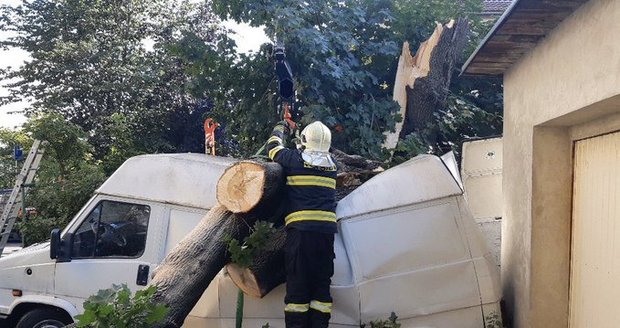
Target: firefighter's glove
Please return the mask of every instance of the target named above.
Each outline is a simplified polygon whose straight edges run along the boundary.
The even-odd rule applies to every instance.
[[[292,135],[292,131],[288,123],[284,119],[276,124],[274,131],[278,131],[283,133],[285,136],[289,136]]]

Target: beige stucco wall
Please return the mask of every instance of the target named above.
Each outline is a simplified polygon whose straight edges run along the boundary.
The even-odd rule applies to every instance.
[[[505,100],[503,189],[504,193],[504,217],[502,231],[502,277],[505,299],[515,327],[568,327],[568,305],[572,168],[572,143],[575,138],[581,138],[620,129],[620,45],[618,33],[620,29],[620,0],[592,0],[584,5],[562,23],[534,49],[513,66],[504,76],[504,96]]]

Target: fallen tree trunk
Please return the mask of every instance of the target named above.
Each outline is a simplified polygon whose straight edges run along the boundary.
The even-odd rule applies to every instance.
[[[228,253],[228,243],[231,238],[242,242],[250,233],[251,228],[256,221],[261,220],[273,222],[282,222],[285,202],[282,196],[284,183],[283,169],[279,164],[244,161],[233,164],[222,176],[217,185],[217,199],[226,205],[219,205],[211,209],[201,221],[166,257],[156,270],[150,285],[156,285],[158,290],[153,301],[168,307],[169,311],[163,324],[156,327],[174,328],[181,327],[184,320],[219,271],[230,261]],[[235,213],[227,208],[229,206],[239,213]]]
[[[265,247],[256,254],[251,265],[245,268],[233,263],[226,264],[226,269],[231,279],[245,294],[259,298],[263,297],[276,287],[285,282],[286,276],[284,254],[284,249],[286,238],[286,234],[285,227],[280,227],[274,234]]]
[[[150,285],[158,286],[154,299],[156,303],[165,305],[169,310],[165,321],[156,327],[174,328],[181,327],[186,317],[219,271],[224,267],[229,260],[227,252],[227,237],[241,239],[248,235],[251,222],[238,215],[226,210],[223,206],[217,206],[209,211],[196,228],[188,235],[167,255],[162,264],[157,267]],[[249,218],[252,222],[254,218]]]
[[[447,101],[448,91],[455,65],[462,53],[467,40],[468,30],[468,23],[466,19],[458,19],[457,22],[453,20],[444,25],[438,24],[432,35],[425,42],[421,43],[415,55],[411,55],[408,42],[404,42],[402,52],[399,61],[394,86],[393,99],[399,103],[402,121],[396,124],[395,132],[386,134],[386,140],[383,146],[389,149],[395,148],[399,140],[411,133],[422,129],[433,119],[433,115],[436,110],[443,108]]]
[[[285,181],[282,168],[279,164],[271,162],[242,161],[233,165],[226,170],[218,181],[216,194],[218,202],[230,211],[234,213],[247,213],[251,211],[265,211],[270,212],[269,208],[280,201],[282,188]]]
[[[358,155],[349,155],[337,149],[333,149],[331,153],[338,164],[336,199],[339,200],[345,197],[359,186],[374,176],[384,171],[384,169],[380,166],[384,163],[374,160],[370,160]]]
[[[372,171],[376,171],[377,170],[382,171],[381,165],[384,163],[374,160],[370,160],[359,155],[350,155],[340,150],[336,149],[332,149],[331,154],[338,164],[338,171],[342,173],[354,172],[357,173]]]

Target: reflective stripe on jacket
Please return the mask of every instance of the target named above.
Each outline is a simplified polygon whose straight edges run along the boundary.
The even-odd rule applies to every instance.
[[[274,161],[282,165],[286,176],[287,212],[285,219],[286,226],[302,230],[330,233],[337,232],[335,208],[336,180],[336,167],[318,167],[312,166],[302,160],[301,151],[284,147],[284,126],[278,125],[274,129],[266,147],[269,157]]]

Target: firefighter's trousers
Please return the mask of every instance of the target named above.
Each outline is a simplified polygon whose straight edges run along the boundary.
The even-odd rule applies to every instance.
[[[301,231],[294,228],[287,228],[285,255],[287,275],[285,305],[285,319],[287,328],[327,328],[331,315],[332,299],[330,295],[330,288],[331,278],[334,272],[334,234],[309,231]]]

